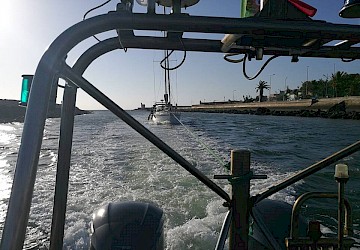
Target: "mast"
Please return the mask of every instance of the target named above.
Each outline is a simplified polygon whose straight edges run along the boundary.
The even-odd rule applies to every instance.
[[[168,50],[164,50],[164,64],[165,62],[164,71],[164,86],[165,88],[164,97],[165,105],[170,104],[170,80],[169,63],[169,52]],[[164,30],[164,36],[166,39],[167,34],[166,30],[165,32]],[[166,9],[164,5],[163,12],[164,10],[164,14],[166,14]]]
[[[165,104],[168,104],[169,102],[169,86],[168,88],[169,82],[169,72],[168,67],[169,62],[168,57],[168,50],[164,50],[165,59],[164,64],[165,62],[164,69],[164,88],[165,86],[164,98]]]
[[[170,78],[170,71],[169,69],[170,65],[169,56],[169,52],[168,50],[166,51],[167,55],[167,65],[166,69],[167,73],[167,80],[168,96],[169,104],[171,104],[171,93]]]

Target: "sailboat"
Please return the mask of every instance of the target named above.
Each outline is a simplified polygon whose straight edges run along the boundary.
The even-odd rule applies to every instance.
[[[164,69],[164,87],[165,85],[164,94],[164,98],[159,102],[155,102],[150,112],[148,119],[152,121],[157,124],[174,124],[172,125],[180,124],[180,117],[181,113],[177,109],[177,105],[173,106],[171,102],[171,86],[170,79],[169,58],[170,52],[167,50],[164,51],[165,56],[162,61],[165,65],[161,67]]]

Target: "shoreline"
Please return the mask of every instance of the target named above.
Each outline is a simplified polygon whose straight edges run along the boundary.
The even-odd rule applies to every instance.
[[[25,115],[26,111],[26,107],[25,106],[21,106],[19,105],[19,101],[16,100],[0,99],[0,124],[3,123],[20,122],[24,122]],[[54,111],[50,112],[47,114],[47,118],[59,118],[61,115],[61,105],[56,103],[56,107]],[[82,110],[76,107],[75,108],[75,115],[89,114],[91,111]]]
[[[281,101],[259,102],[245,103],[237,101],[223,102],[207,102],[190,106],[179,106],[178,109],[181,112],[192,112],[215,113],[247,114],[256,115],[290,116],[309,117],[317,117],[335,119],[347,119],[360,120],[360,96],[352,96],[350,97],[326,98],[316,100],[316,101],[309,99],[290,101]],[[19,101],[16,100],[0,99],[0,123],[23,122],[25,117],[26,107],[23,106],[19,106]],[[59,118],[61,115],[61,105],[56,103],[56,110],[48,114],[47,118]],[[75,115],[90,114],[92,112],[75,107]]]
[[[279,101],[244,103],[240,102],[216,103],[215,102],[209,103],[203,103],[186,108],[178,109],[182,112],[193,112],[216,113],[250,114],[259,115],[289,116],[312,117],[318,117],[336,119],[349,119],[360,120],[360,96],[354,96],[350,97],[328,98],[313,100],[309,99],[293,101]]]

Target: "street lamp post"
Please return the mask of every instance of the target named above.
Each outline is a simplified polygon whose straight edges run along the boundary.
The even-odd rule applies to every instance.
[[[308,93],[308,72],[309,66],[307,66],[307,75],[306,88],[305,94],[307,97]]]
[[[286,86],[287,78],[289,77],[286,77],[285,80],[284,93],[283,97],[283,101],[285,101],[285,97],[287,88]]]
[[[267,101],[270,101],[271,93],[271,86],[272,88],[271,83],[272,76],[276,75],[275,74],[271,74],[270,77],[270,81],[269,94],[269,100]]]

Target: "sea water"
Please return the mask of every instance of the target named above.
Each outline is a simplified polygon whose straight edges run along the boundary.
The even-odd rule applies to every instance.
[[[75,123],[68,200],[64,238],[64,249],[89,249],[89,224],[94,210],[109,202],[136,200],[152,202],[164,210],[165,216],[166,249],[214,249],[227,210],[222,206],[223,200],[180,166],[124,123],[108,111],[96,111],[92,114],[75,117]],[[255,195],[301,170],[313,164],[360,139],[360,122],[349,120],[335,120],[316,118],[284,117],[222,114],[190,113],[182,113],[182,123],[186,126],[156,125],[147,121],[148,114],[143,111],[130,111],[131,115],[179,153],[212,180],[214,174],[228,174],[222,163],[230,160],[230,150],[235,149],[248,149],[251,153],[251,167],[256,174],[267,174],[267,180],[251,180],[251,194]],[[60,119],[47,119],[46,124],[24,248],[39,249],[48,249],[49,243],[53,198],[54,192]],[[0,234],[3,229],[23,126],[21,123],[0,124]],[[304,192],[314,191],[337,192],[337,185],[334,179],[334,164],[316,174],[301,181],[270,197],[293,204],[296,198]],[[350,169],[350,179],[346,185],[346,197],[350,200],[353,210],[355,239],[360,242],[360,153],[344,158]],[[336,200],[308,201],[302,212],[307,218],[321,221],[323,234],[336,234],[337,219]],[[230,193],[230,187],[226,180],[213,180],[226,191]]]

